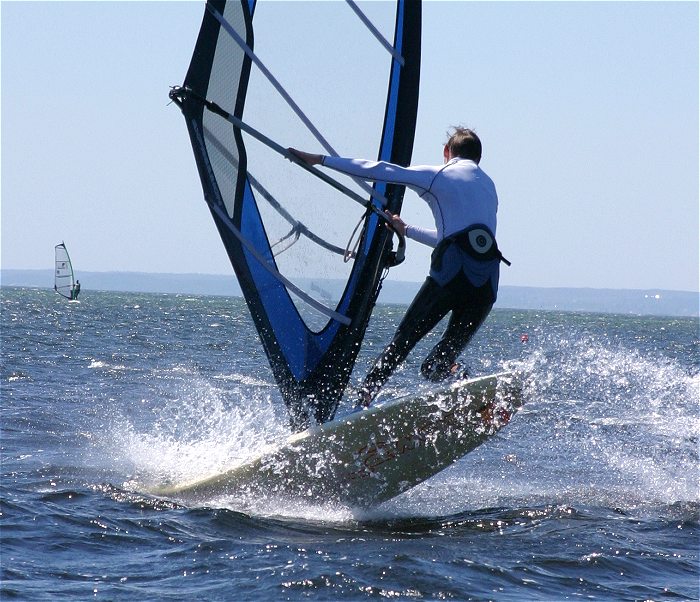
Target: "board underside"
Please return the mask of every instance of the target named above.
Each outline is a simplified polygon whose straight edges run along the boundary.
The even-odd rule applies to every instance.
[[[407,396],[382,403],[291,436],[283,444],[231,469],[194,482],[158,488],[154,494],[187,502],[203,503],[224,496],[239,498],[278,496],[325,501],[333,500],[350,506],[369,507],[391,499],[438,473],[474,449],[505,426],[523,403],[521,376],[513,373],[501,373],[475,379],[457,382],[444,390],[423,396]]]

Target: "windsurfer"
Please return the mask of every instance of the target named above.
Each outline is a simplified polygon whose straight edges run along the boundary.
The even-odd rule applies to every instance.
[[[443,336],[428,355],[421,367],[422,376],[432,381],[442,380],[460,370],[456,360],[489,314],[497,295],[500,261],[504,260],[497,247],[495,239],[498,200],[494,183],[478,165],[482,154],[482,144],[475,132],[466,128],[456,127],[443,148],[444,165],[402,167],[391,163],[333,157],[309,153],[290,148],[289,152],[310,165],[319,165],[366,180],[406,185],[427,202],[434,216],[437,229],[427,229],[405,223],[398,214],[387,214],[395,229],[412,239],[434,248],[429,275],[409,307],[392,340],[376,360],[359,391],[358,406],[368,407],[385,382],[418,342],[426,335],[451,311],[451,316]]]
[[[81,286],[79,280],[77,280],[73,288],[72,293],[72,300],[77,300],[81,289]]]

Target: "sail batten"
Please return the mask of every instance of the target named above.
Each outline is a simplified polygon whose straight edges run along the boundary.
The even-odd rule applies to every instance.
[[[276,91],[286,102],[323,148],[332,156],[338,156],[337,152],[285,89],[245,41],[216,9],[208,2],[206,7],[241,49],[260,70]],[[244,131],[289,160],[295,161],[295,157],[289,154],[286,149],[272,139],[261,132],[225,110],[216,103],[201,97],[207,109],[229,121],[236,127]],[[383,206],[387,206],[387,200],[377,189],[358,178],[352,178],[358,186],[380,202]],[[331,178],[320,172],[302,164],[302,166],[318,177],[337,188],[356,200],[358,197],[343,187],[342,188]],[[171,95],[171,99],[184,92],[176,90]],[[403,66],[403,57],[397,57],[398,62]]]
[[[321,138],[345,141],[351,132],[367,151],[377,149],[377,159],[406,165],[410,162],[417,107],[420,58],[420,2],[396,0],[391,11],[385,3],[375,9],[386,37],[393,31],[395,54],[389,57],[379,44],[356,46],[364,26],[349,13],[348,24],[339,22],[345,15],[330,4],[258,3],[252,0],[209,0],[184,84],[170,92],[185,116],[205,199],[239,281],[294,429],[332,419],[348,382],[385,272],[392,259],[392,236],[381,208],[399,212],[404,186],[360,184],[367,198],[317,168],[301,169],[278,140],[286,139],[289,145],[302,146],[319,131],[330,132]],[[307,115],[286,100],[303,94],[312,108]],[[351,255],[348,251],[359,221],[358,239]],[[317,47],[326,47],[333,56],[318,55]],[[323,93],[325,105],[321,107],[314,97]],[[309,80],[319,89],[309,96]],[[289,52],[298,53],[290,64]]]
[[[370,32],[380,43],[394,58],[402,67],[405,63],[404,58],[398,50],[386,39],[354,1],[355,0],[346,0],[346,2],[365,25]]]
[[[270,82],[278,93],[281,95],[327,152],[337,156],[336,151],[316,127],[309,119],[299,106],[261,60],[255,54],[252,49],[218,11],[208,3],[207,7],[228,33],[261,71]]]
[[[292,232],[312,238],[318,244],[335,253],[345,256],[345,249],[341,248],[326,241],[321,237],[315,234],[290,214],[270,193],[256,177],[248,171],[247,174],[248,179],[255,190],[293,227]],[[205,128],[205,136],[219,151],[231,165],[235,169],[239,169],[239,165],[236,159],[226,148],[222,147],[214,134]],[[271,246],[275,247],[282,239]],[[361,203],[365,201],[358,197]]]
[[[262,267],[283,284],[292,292],[317,310],[342,323],[347,325],[351,322],[350,318],[332,310],[305,293],[282,275],[270,262],[260,255],[254,245],[244,237],[236,227],[231,224],[226,214],[219,207],[215,205],[214,209],[230,230],[240,241],[245,247],[248,253],[250,253]]]
[[[177,87],[173,87],[170,94],[171,99],[176,100],[181,103],[188,96],[203,103],[206,109],[228,121],[236,128],[248,134],[283,157],[297,164],[320,180],[326,183],[356,202],[362,205],[367,205],[368,201],[329,175],[299,160],[285,148],[275,141],[239,118],[227,112],[215,103],[202,98],[187,89]],[[353,178],[375,199],[380,202],[382,206],[386,206],[387,200],[379,189],[357,179]],[[205,132],[212,132],[205,128]]]

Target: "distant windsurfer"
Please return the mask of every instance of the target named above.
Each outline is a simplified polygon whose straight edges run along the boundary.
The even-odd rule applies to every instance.
[[[81,286],[79,280],[76,280],[76,282],[72,290],[72,294],[71,299],[73,300],[77,300],[81,289]]]
[[[389,163],[318,155],[290,148],[289,152],[310,165],[319,165],[366,180],[406,185],[427,202],[434,216],[436,229],[426,229],[405,223],[399,215],[386,214],[395,229],[409,238],[434,248],[429,275],[409,307],[391,342],[376,360],[359,390],[357,406],[368,407],[385,382],[418,342],[451,311],[449,323],[441,339],[428,355],[421,367],[422,376],[432,381],[443,380],[460,370],[456,360],[488,315],[496,299],[498,286],[500,261],[504,260],[497,247],[495,239],[498,198],[494,183],[478,165],[482,154],[481,141],[474,131],[457,126],[451,134],[443,150],[444,165],[403,167]]]

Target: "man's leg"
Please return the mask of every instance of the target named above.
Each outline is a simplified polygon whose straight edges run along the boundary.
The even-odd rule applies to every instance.
[[[378,393],[382,386],[400,363],[404,360],[419,340],[427,334],[446,315],[450,308],[450,297],[447,291],[441,287],[431,278],[427,278],[411,304],[400,324],[391,342],[376,360],[372,368],[366,377],[359,393],[358,405],[368,406]]]
[[[427,379],[433,381],[440,381],[452,375],[456,360],[460,354],[480,327],[490,312],[492,304],[483,306],[458,308],[453,310],[447,327],[441,339],[430,352],[421,366],[421,373]]]

